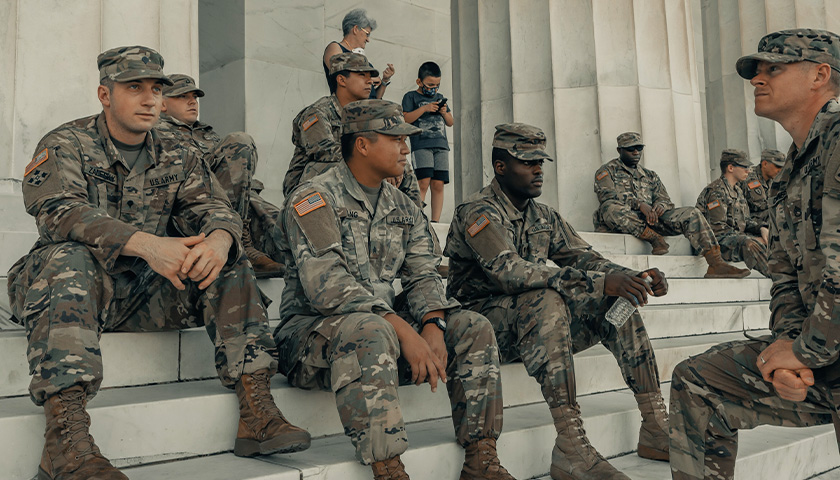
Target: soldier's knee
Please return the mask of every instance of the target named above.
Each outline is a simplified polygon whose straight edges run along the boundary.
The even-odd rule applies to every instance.
[[[234,132],[227,135],[222,139],[222,144],[233,144],[242,145],[253,150],[256,150],[255,142],[252,136],[244,132]]]
[[[481,314],[467,309],[459,309],[448,313],[447,318],[447,330],[451,330],[459,333],[458,337],[465,336],[473,338],[477,337],[490,338],[495,339],[495,333],[491,322]]]
[[[379,315],[371,313],[356,313],[348,316],[339,327],[341,336],[346,342],[359,343],[363,342],[371,348],[380,349],[385,352],[395,354],[398,352],[399,342],[394,328],[389,322]]]
[[[674,369],[672,373],[672,388],[679,386],[678,389],[682,388],[686,381],[693,382],[695,378],[691,364],[692,359],[690,358],[680,362]]]
[[[93,273],[97,265],[97,261],[89,249],[83,244],[76,242],[65,242],[51,246],[46,258],[46,266],[50,268],[65,271],[75,271],[85,273]]]
[[[619,229],[621,226],[629,221],[631,222],[637,219],[636,215],[628,206],[620,205],[614,205],[600,210],[601,218],[607,227],[613,230]]]

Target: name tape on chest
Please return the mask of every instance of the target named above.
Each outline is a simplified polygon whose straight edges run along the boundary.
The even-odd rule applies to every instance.
[[[320,193],[313,193],[294,205],[294,208],[298,215],[298,216],[302,217],[313,211],[326,205]]]
[[[386,217],[386,223],[394,225],[414,225],[414,217],[409,215],[395,215]]]
[[[104,169],[90,165],[86,165],[84,168],[84,173],[87,175],[112,184],[117,184],[117,178],[115,174]]]
[[[710,210],[714,209],[721,206],[721,205],[720,201],[716,200],[714,200],[714,201],[707,204],[707,208]]]
[[[150,188],[157,187],[180,182],[184,181],[185,177],[185,172],[178,172],[176,173],[172,173],[161,175],[157,177],[151,178],[146,181],[145,188]]]
[[[28,175],[36,168],[48,160],[49,156],[48,149],[46,148],[33,158],[29,164],[25,167],[25,171],[24,176]]]
[[[750,190],[752,190],[761,186],[761,184],[758,180],[754,180],[754,181],[748,183],[747,185]]]
[[[609,176],[609,172],[606,170],[604,170],[596,176],[596,180],[600,181],[601,180],[606,177]]]
[[[467,229],[467,233],[472,237],[473,237],[483,230],[490,223],[486,215],[482,215]]]
[[[314,114],[308,118],[302,125],[303,131],[306,131],[316,123],[319,121],[317,114]]]
[[[549,224],[537,224],[529,228],[527,233],[532,234],[543,232],[551,231],[553,227]]]

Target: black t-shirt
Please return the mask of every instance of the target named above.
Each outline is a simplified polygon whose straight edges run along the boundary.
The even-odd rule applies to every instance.
[[[442,115],[438,113],[425,112],[416,120],[412,124],[417,127],[422,129],[423,132],[409,137],[412,150],[435,148],[449,149],[446,133],[446,126]],[[411,112],[418,108],[445,98],[442,94],[436,93],[432,98],[421,94],[414,90],[406,93],[402,100],[402,107],[404,112]],[[451,113],[451,107],[447,101],[447,108]]]

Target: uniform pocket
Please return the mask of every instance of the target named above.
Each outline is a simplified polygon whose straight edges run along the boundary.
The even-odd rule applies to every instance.
[[[348,385],[361,377],[361,369],[355,350],[335,360],[331,364],[331,387],[333,392],[337,392],[342,388]]]

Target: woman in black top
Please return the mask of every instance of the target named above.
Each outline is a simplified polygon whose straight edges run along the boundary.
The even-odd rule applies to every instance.
[[[322,63],[331,92],[335,92],[335,85],[330,84],[329,73],[329,61],[332,56],[345,52],[354,52],[364,54],[364,48],[370,37],[371,32],[377,27],[376,21],[368,17],[365,9],[354,9],[347,13],[342,22],[342,29],[344,37],[341,41],[328,44],[324,52]],[[391,78],[395,72],[393,65],[389,63],[383,71],[381,80],[373,79],[374,85],[379,84],[379,86],[371,90],[370,98],[382,98]]]

